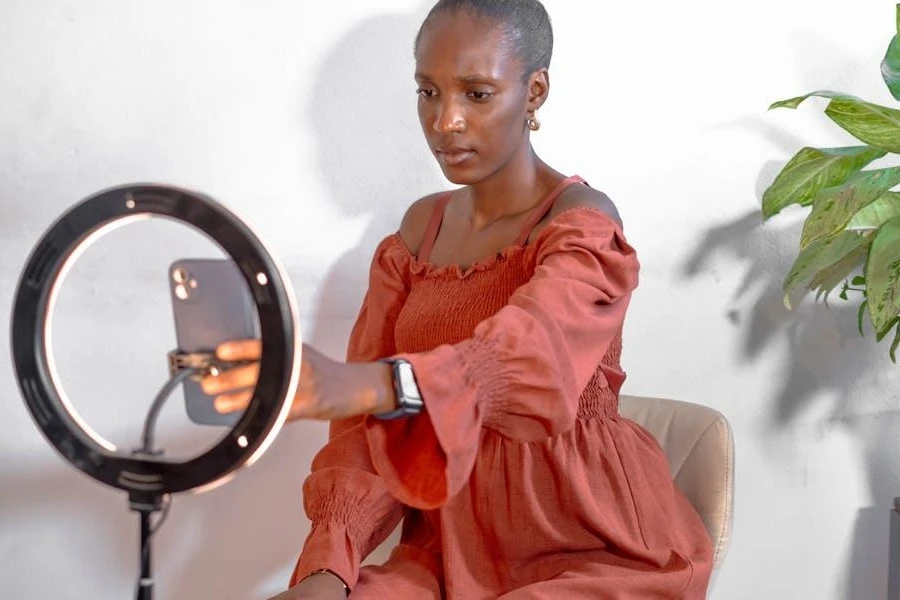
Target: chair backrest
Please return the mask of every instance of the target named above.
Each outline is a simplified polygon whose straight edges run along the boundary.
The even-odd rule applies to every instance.
[[[620,400],[620,414],[640,425],[655,437],[667,456],[674,481],[695,508],[703,521],[712,540],[714,555],[714,578],[722,562],[729,546],[733,516],[734,466],[734,449],[732,431],[726,418],[716,410],[700,405],[675,400],[621,395]]]

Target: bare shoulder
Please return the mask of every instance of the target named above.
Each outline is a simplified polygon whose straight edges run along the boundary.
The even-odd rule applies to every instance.
[[[423,241],[431,216],[438,201],[447,192],[438,192],[423,197],[415,201],[407,210],[401,222],[399,233],[402,240],[413,254],[417,254],[419,248]]]
[[[555,202],[548,216],[548,220],[568,209],[583,207],[593,208],[606,214],[611,218],[621,227],[622,223],[617,207],[607,195],[586,185],[571,185],[563,192]]]

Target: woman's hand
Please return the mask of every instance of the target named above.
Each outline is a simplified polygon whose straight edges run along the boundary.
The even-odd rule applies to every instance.
[[[361,363],[345,363],[332,360],[304,343],[303,348],[299,383],[287,420],[307,419],[333,420],[359,415],[388,412],[397,407],[390,366],[379,362]],[[261,342],[257,340],[241,340],[222,344],[216,349],[217,358],[226,361],[252,361],[245,365],[203,378],[202,385],[205,393],[216,396],[215,407],[218,412],[225,414],[245,409],[249,405],[259,374],[259,360],[261,356]]]
[[[344,600],[347,596],[342,582],[336,577],[327,573],[318,573],[305,578],[293,587],[269,600]]]

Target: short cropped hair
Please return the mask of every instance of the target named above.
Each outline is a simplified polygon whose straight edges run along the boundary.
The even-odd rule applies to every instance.
[[[463,11],[491,20],[505,29],[506,40],[516,52],[524,67],[526,76],[541,69],[549,68],[552,56],[554,40],[552,26],[548,13],[539,0],[439,0],[432,8],[422,24],[416,37],[414,51],[418,52],[419,43],[424,31],[438,16]]]

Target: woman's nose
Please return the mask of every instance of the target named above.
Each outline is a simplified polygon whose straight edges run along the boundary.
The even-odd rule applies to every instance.
[[[441,103],[435,116],[434,125],[435,131],[439,133],[457,133],[465,131],[466,125],[466,121],[462,110],[458,103],[451,101],[446,101]]]

